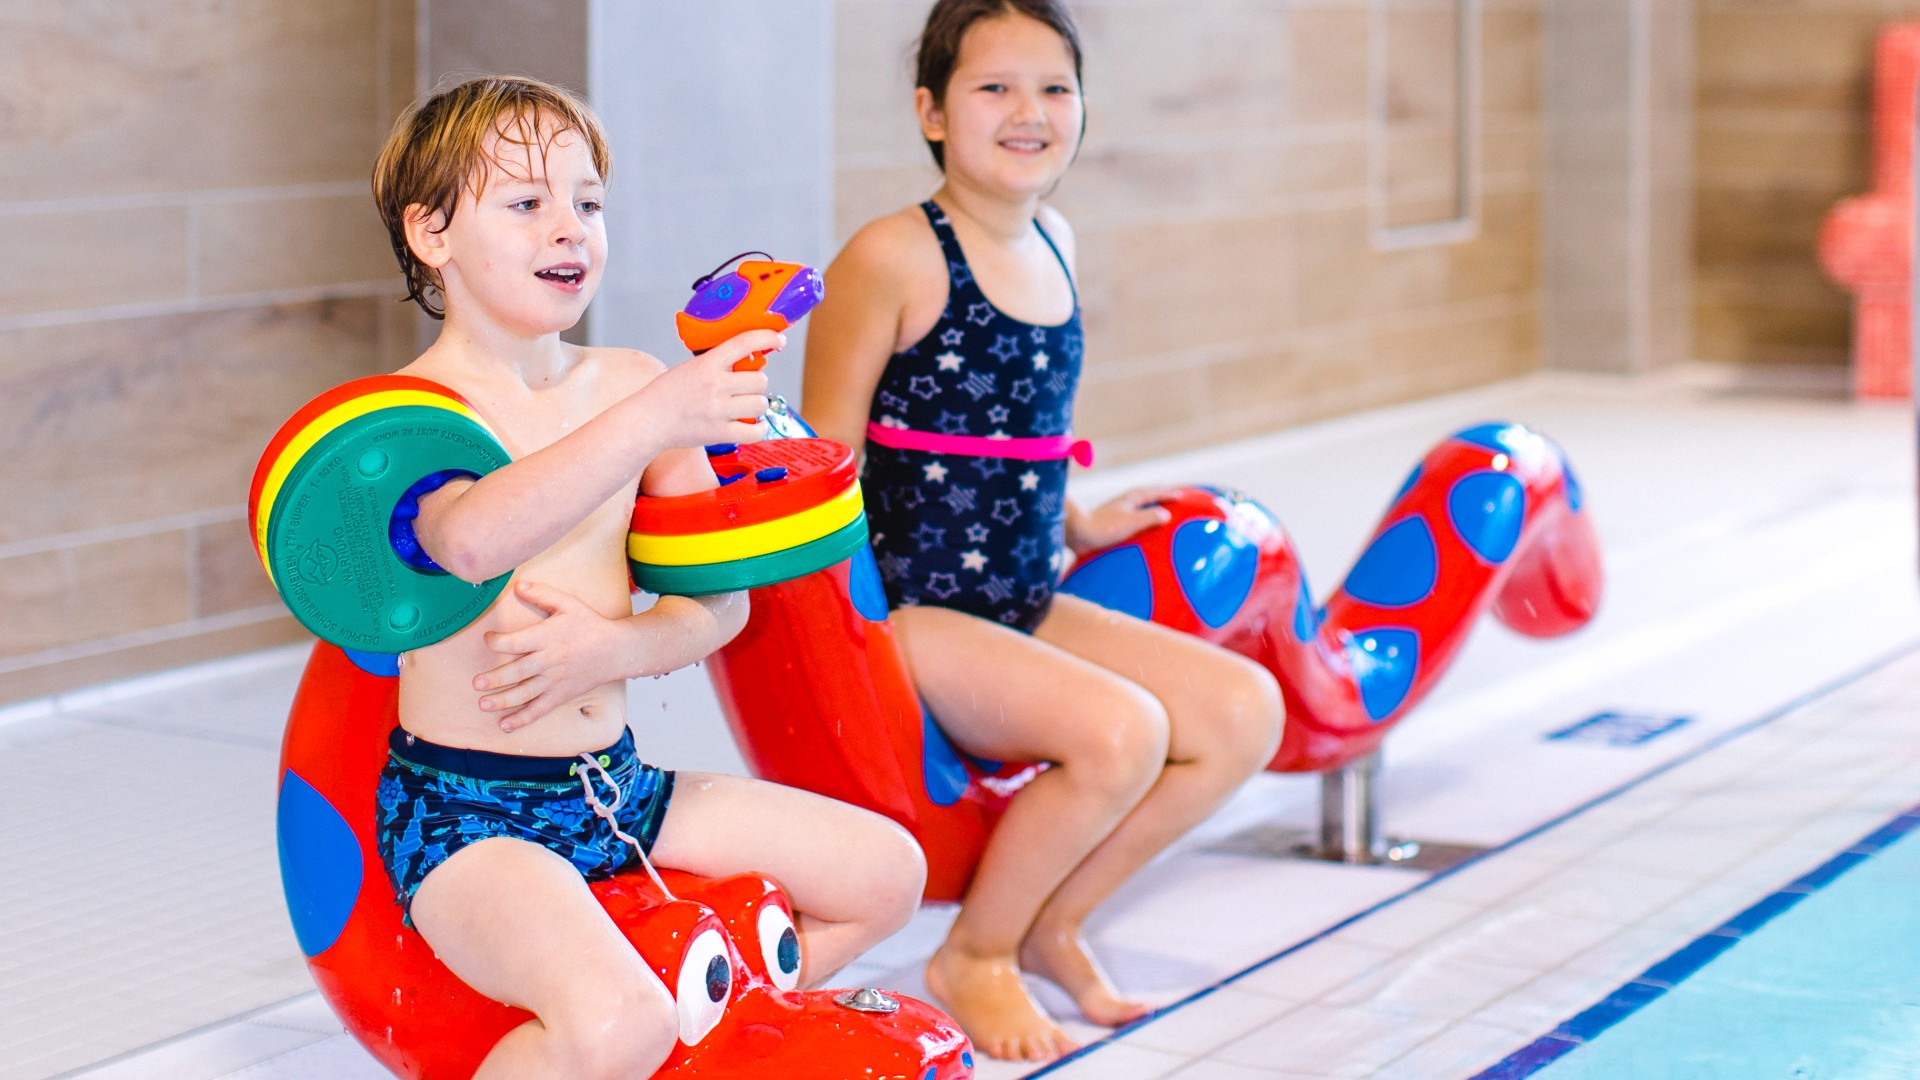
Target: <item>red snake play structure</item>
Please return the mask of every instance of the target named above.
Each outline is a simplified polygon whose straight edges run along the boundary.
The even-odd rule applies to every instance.
[[[1597,541],[1566,458],[1550,440],[1520,425],[1488,424],[1459,432],[1436,446],[1407,479],[1357,563],[1322,609],[1316,607],[1290,539],[1266,509],[1236,493],[1189,487],[1165,502],[1172,520],[1078,563],[1063,590],[1205,638],[1253,658],[1273,672],[1285,693],[1288,724],[1270,770],[1329,771],[1370,753],[1442,674],[1485,609],[1516,632],[1545,638],[1584,626],[1595,611],[1603,582]],[[974,761],[954,749],[917,697],[887,617],[887,605],[873,557],[865,548],[851,560],[810,576],[755,590],[747,628],[709,662],[709,671],[737,741],[756,774],[871,808],[907,826],[928,853],[928,897],[951,900],[963,894],[996,816],[1035,766]],[[751,447],[767,463],[779,460],[780,442]]]
[[[324,642],[316,645],[294,703],[282,751],[278,822],[283,882],[296,934],[321,993],[350,1031],[395,1075],[411,1078],[467,1078],[501,1036],[532,1017],[530,1013],[492,1001],[460,982],[402,920],[372,838],[376,785],[397,716],[396,657],[352,653]],[[904,1080],[963,1080],[973,1074],[970,1047],[963,1033],[933,1007],[903,996],[869,995],[867,1000],[795,988],[800,965],[787,898],[774,882],[754,873],[712,880],[662,870],[670,899],[637,869],[591,884],[593,893],[676,1000],[682,1041],[656,1077],[662,1080],[743,1080],[760,1077],[831,1080],[863,1075]]]

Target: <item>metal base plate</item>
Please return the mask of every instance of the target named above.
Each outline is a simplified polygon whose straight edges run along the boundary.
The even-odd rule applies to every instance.
[[[1375,860],[1348,860],[1336,852],[1325,852],[1320,848],[1318,833],[1274,825],[1256,825],[1204,846],[1202,850],[1215,853],[1350,863],[1357,865],[1384,865],[1435,873],[1451,869],[1488,851],[1489,847],[1435,841],[1388,839],[1385,852]]]

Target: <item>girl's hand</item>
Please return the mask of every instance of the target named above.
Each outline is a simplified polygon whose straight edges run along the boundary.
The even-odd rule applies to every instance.
[[[1146,529],[1165,524],[1170,518],[1170,512],[1158,503],[1178,490],[1170,487],[1147,487],[1130,490],[1089,511],[1070,510],[1067,521],[1067,544],[1078,555],[1119,543]]]
[[[747,331],[698,356],[692,357],[660,374],[637,393],[649,405],[649,422],[667,447],[697,447],[717,443],[753,443],[765,436],[756,420],[768,409],[767,378],[763,371],[734,371],[734,364],[756,352],[779,349],[785,345],[785,336],[769,330]]]
[[[558,707],[603,684],[626,678],[623,662],[631,642],[623,620],[608,619],[572,595],[552,586],[522,580],[514,585],[517,598],[544,613],[542,620],[519,631],[486,633],[486,646],[512,659],[476,677],[472,686],[481,693],[478,706],[485,712],[500,713],[499,727],[508,733],[531,724]]]

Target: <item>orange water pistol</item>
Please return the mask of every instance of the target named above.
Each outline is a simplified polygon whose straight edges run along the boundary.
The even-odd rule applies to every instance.
[[[774,261],[766,253],[755,251],[728,259],[718,269],[693,283],[694,295],[675,318],[680,341],[696,356],[747,330],[765,329],[783,332],[810,312],[824,296],[824,283],[818,269],[800,264]],[[736,362],[734,370],[760,370],[765,366],[765,350]],[[727,268],[743,258],[732,271]]]

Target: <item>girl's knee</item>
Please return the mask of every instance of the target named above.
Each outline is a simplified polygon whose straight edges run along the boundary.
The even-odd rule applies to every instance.
[[[1132,683],[1112,686],[1093,724],[1088,725],[1089,736],[1068,763],[1069,771],[1079,770],[1083,781],[1114,793],[1136,797],[1150,787],[1165,765],[1168,753],[1170,725],[1166,708],[1151,693]]]
[[[1224,658],[1231,661],[1214,684],[1219,690],[1209,698],[1215,713],[1215,740],[1221,754],[1236,761],[1253,761],[1263,765],[1277,751],[1285,719],[1284,701],[1276,680],[1266,669],[1243,657],[1231,655]]]

